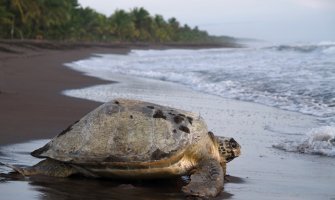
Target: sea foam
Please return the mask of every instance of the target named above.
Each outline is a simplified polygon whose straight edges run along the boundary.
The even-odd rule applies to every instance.
[[[315,128],[309,131],[303,138],[296,141],[291,141],[287,140],[282,142],[278,144],[273,145],[275,148],[291,152],[305,153],[310,154],[315,154],[329,156],[335,156],[335,127],[328,126],[324,126],[324,127]]]
[[[134,76],[173,82],[185,85],[195,90],[228,98],[259,103],[287,110],[313,115],[319,117],[330,119],[331,123],[326,125],[335,125],[335,119],[332,119],[335,114],[335,72],[334,68],[335,57],[331,55],[335,47],[332,42],[323,42],[317,44],[281,45],[265,48],[217,49],[191,50],[133,50],[129,55],[110,55],[106,54],[67,64],[72,68],[84,72],[90,75],[109,80],[110,74],[121,74],[129,76]]]

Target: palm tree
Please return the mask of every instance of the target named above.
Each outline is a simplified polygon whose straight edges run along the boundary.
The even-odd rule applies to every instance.
[[[138,32],[135,27],[135,25],[132,19],[131,15],[123,10],[116,10],[112,16],[109,19],[111,26],[112,28],[113,26],[112,32],[114,33],[116,37],[122,39],[120,40],[133,39],[138,36]]]
[[[131,14],[134,19],[135,26],[138,30],[140,29],[144,29],[148,28],[148,26],[150,22],[151,21],[149,12],[147,11],[142,7],[140,8],[134,8],[131,12]]]
[[[11,29],[12,25],[12,21],[13,17],[12,13],[11,13],[7,10],[5,6],[0,4],[0,36],[4,37],[8,37],[9,33],[10,34],[9,30]]]
[[[169,24],[172,28],[177,30],[178,29],[179,29],[180,24],[177,20],[177,19],[173,17],[174,18],[170,18],[168,21]]]
[[[179,27],[180,25],[176,18],[173,17],[173,18],[168,19],[168,26],[167,30],[170,36],[172,41],[178,41],[179,39]]]
[[[43,17],[40,18],[42,25],[46,26],[47,27],[55,25],[63,24],[64,23],[70,19],[70,11],[72,7],[72,2],[68,0],[38,0],[39,4],[39,9]]]
[[[17,33],[18,33],[22,39],[26,34],[23,34],[30,31],[30,20],[39,16],[38,2],[35,0],[3,0],[4,4],[8,12],[9,11],[12,15],[12,19],[11,34],[13,38]]]
[[[7,24],[5,25],[11,24],[13,15],[11,15],[13,14],[9,12],[4,5],[0,4],[0,22],[1,26],[3,24]]]
[[[58,37],[58,31],[56,27],[61,27],[68,22],[71,18],[71,13],[72,7],[75,2],[67,0],[37,0],[38,4],[39,16],[34,17],[32,18],[34,30],[33,36],[37,34],[46,35],[50,34],[54,37]]]
[[[140,8],[135,8],[131,11],[131,15],[133,18],[136,30],[139,32],[139,37],[136,39],[147,41],[151,39],[153,34],[153,21],[148,11],[142,7]]]
[[[168,30],[167,23],[164,19],[163,16],[159,15],[155,15],[153,19],[154,29],[154,37],[156,42],[167,42],[171,40]]]

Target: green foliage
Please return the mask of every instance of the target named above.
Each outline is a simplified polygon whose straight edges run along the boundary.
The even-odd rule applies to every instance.
[[[79,5],[77,0],[0,0],[0,38],[33,39],[65,40],[78,41],[108,41],[131,42],[153,42],[157,43],[168,42],[206,42],[215,41],[215,38],[200,30],[196,27],[192,28],[187,25],[181,26],[177,19],[173,18],[166,20],[160,15],[151,16],[149,12],[143,8],[134,8],[128,12],[123,10],[117,10],[109,17],[99,13],[90,8],[84,8]]]
[[[109,22],[110,28],[111,26],[110,32],[113,36],[119,40],[125,41],[130,40],[137,37],[139,34],[138,35],[138,30],[136,29],[134,21],[131,15],[123,10],[116,10],[114,14],[113,15],[109,17]]]

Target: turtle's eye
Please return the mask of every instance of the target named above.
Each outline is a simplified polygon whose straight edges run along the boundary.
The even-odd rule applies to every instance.
[[[235,143],[233,143],[231,144],[232,148],[236,148],[237,146],[237,144]]]
[[[229,142],[230,142],[232,148],[237,148],[238,146],[237,142],[232,138],[231,138]]]

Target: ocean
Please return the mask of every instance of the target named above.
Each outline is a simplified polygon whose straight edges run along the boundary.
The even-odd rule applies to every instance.
[[[274,148],[301,153],[318,154],[328,156],[335,156],[335,42],[321,42],[314,44],[256,45],[243,48],[233,48],[190,50],[171,49],[167,50],[133,50],[127,55],[97,54],[91,58],[66,64],[71,68],[107,80],[111,80],[110,75],[115,74],[172,82],[188,87],[194,90],[219,96],[225,98],[257,103],[285,110],[297,112],[313,116],[318,119],[318,126],[303,133],[297,133],[298,137],[284,139],[273,144]],[[66,90],[64,94],[81,98],[87,98],[87,90]],[[107,98],[101,96],[103,92],[96,91],[89,94],[90,98],[103,101]],[[109,85],[105,85],[99,90],[108,90]]]

